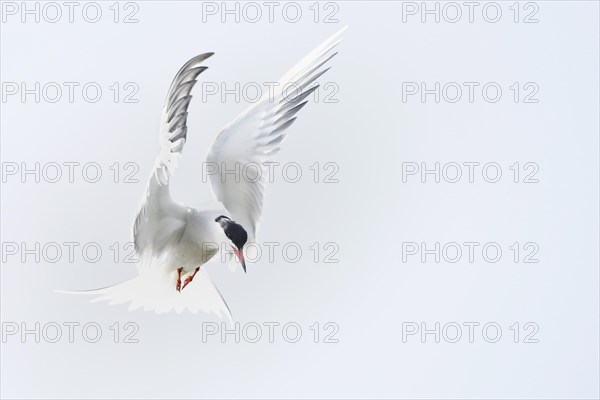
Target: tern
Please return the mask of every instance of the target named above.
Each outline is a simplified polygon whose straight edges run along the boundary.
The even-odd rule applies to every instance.
[[[223,297],[201,267],[220,251],[220,244],[227,244],[233,251],[245,272],[244,247],[255,240],[261,213],[267,177],[265,163],[277,154],[289,128],[297,118],[297,113],[309,102],[309,97],[318,87],[316,80],[329,70],[328,62],[338,53],[333,50],[340,42],[344,27],[308,54],[279,80],[274,92],[270,91],[221,130],[209,151],[205,160],[228,171],[251,164],[261,166],[254,177],[242,179],[224,179],[221,174],[210,175],[210,181],[216,200],[214,205],[201,208],[192,208],[174,201],[170,195],[169,185],[187,139],[187,119],[192,90],[199,76],[209,68],[203,63],[215,53],[205,53],[194,57],[182,66],[171,83],[162,112],[159,135],[160,151],[150,176],[133,224],[133,241],[138,263],[138,277],[109,287],[75,293],[98,295],[91,301],[107,301],[111,304],[130,303],[129,310],[141,308],[158,313],[187,310],[194,312],[202,311],[231,319],[231,313]]]

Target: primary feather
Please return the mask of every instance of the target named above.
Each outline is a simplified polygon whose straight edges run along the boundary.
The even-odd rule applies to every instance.
[[[217,166],[219,171],[245,171],[245,175],[238,177],[219,173],[210,175],[212,187],[215,195],[232,214],[234,219],[247,229],[250,236],[250,241],[254,241],[261,215],[265,188],[268,178],[264,162],[269,160],[279,152],[281,144],[286,136],[286,130],[295,122],[297,113],[306,105],[308,96],[316,90],[318,85],[310,86],[328,70],[325,66],[337,53],[333,53],[333,49],[340,43],[344,28],[326,40],[307,55],[279,80],[274,95],[268,92],[255,104],[241,114],[220,132],[207,155],[207,162]]]

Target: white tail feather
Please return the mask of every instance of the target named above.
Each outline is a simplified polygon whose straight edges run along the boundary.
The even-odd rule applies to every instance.
[[[116,285],[99,289],[84,291],[56,291],[64,293],[96,296],[90,302],[107,301],[109,305],[123,304],[130,303],[129,310],[135,310],[141,308],[145,311],[153,311],[158,314],[173,311],[180,313],[186,310],[195,313],[201,311],[207,313],[213,313],[220,318],[225,318],[231,323],[232,317],[229,309],[223,298],[208,276],[201,268],[192,280],[180,293],[175,288],[177,271],[168,272],[158,268],[145,268],[140,270],[140,275],[134,278]]]

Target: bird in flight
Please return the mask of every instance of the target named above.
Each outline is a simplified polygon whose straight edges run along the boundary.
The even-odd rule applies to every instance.
[[[221,244],[226,243],[232,250],[246,272],[243,246],[255,240],[261,214],[265,187],[267,180],[264,163],[278,153],[287,130],[295,121],[298,113],[307,103],[310,95],[319,87],[314,82],[329,69],[328,63],[337,53],[332,51],[340,42],[344,28],[329,38],[308,54],[279,80],[274,93],[270,91],[225,127],[217,136],[206,158],[207,162],[227,171],[238,170],[249,164],[261,166],[255,176],[242,179],[220,174],[210,174],[211,185],[218,205],[199,208],[188,207],[173,200],[169,190],[170,181],[188,137],[187,119],[192,90],[198,78],[207,68],[203,63],[215,53],[204,53],[192,58],[181,67],[170,85],[161,117],[159,138],[160,151],[150,176],[133,224],[133,242],[138,261],[138,276],[125,282],[105,288],[73,293],[98,295],[93,301],[107,301],[111,304],[130,303],[129,309],[141,308],[159,313],[171,311],[212,312],[231,321],[231,313],[225,301],[202,267],[208,261],[219,252]]]

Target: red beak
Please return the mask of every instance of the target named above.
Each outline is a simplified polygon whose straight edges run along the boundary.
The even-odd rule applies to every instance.
[[[239,250],[233,246],[231,246],[238,259],[242,265],[244,272],[246,272],[246,266],[243,253],[241,250]]]

